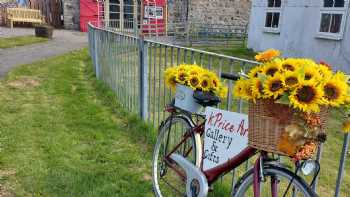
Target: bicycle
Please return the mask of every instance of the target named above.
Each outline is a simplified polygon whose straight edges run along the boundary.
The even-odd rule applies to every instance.
[[[173,196],[177,194],[181,196],[206,196],[212,184],[221,176],[229,172],[256,155],[258,156],[252,168],[247,171],[238,181],[233,189],[232,196],[238,197],[245,196],[249,196],[260,197],[261,195],[274,197],[281,196],[300,196],[313,197],[318,195],[309,188],[314,182],[319,172],[320,167],[317,161],[307,160],[302,162],[296,162],[296,167],[294,172],[284,167],[274,155],[269,153],[249,146],[226,162],[216,167],[206,170],[202,170],[202,142],[201,137],[204,132],[205,117],[201,114],[192,114],[177,108],[170,104],[165,110],[172,114],[161,124],[153,156],[153,186],[156,196]],[[221,101],[216,96],[210,95],[204,95],[201,93],[195,92],[193,96],[203,107],[215,106]],[[301,169],[315,172],[310,186],[298,174]],[[240,76],[224,73],[220,77],[231,80],[238,80]],[[198,119],[202,119],[202,121],[195,121],[193,116]],[[170,136],[175,133],[175,137]],[[168,188],[163,187],[168,186]]]

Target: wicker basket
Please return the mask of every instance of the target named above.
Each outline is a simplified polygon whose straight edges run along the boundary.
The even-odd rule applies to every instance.
[[[263,100],[261,99],[256,101],[256,103],[250,102],[249,105],[249,146],[272,153],[290,156],[294,156],[300,146],[307,141],[314,141],[316,142],[315,138],[300,139],[300,137],[295,139],[291,139],[286,133],[286,128],[290,128],[290,125],[299,121],[300,123],[300,117],[298,120],[297,112],[287,105],[275,103],[273,100]],[[324,133],[328,115],[328,109],[321,109],[321,112],[316,114],[320,119],[320,126],[316,134],[315,132],[313,136],[317,136],[319,132],[320,133]]]

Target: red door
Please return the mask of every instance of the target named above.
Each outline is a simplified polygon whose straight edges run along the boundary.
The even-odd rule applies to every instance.
[[[152,34],[157,33],[155,34],[163,33],[165,32],[166,24],[166,0],[144,0],[144,7],[143,32],[146,33],[150,33]]]
[[[80,30],[83,32],[87,32],[88,30],[87,26],[88,22],[91,22],[96,23],[98,20],[98,4],[97,0],[80,0]]]

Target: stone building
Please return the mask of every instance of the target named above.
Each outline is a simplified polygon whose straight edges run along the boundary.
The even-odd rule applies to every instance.
[[[183,22],[187,21],[212,24],[231,25],[245,26],[248,23],[251,5],[251,0],[167,0],[168,9],[167,16],[169,23],[178,22]],[[64,27],[68,29],[79,29],[79,0],[63,0],[64,14],[63,16],[64,20]],[[120,0],[103,0],[105,3],[105,5],[116,4],[120,4]],[[124,6],[133,2],[137,1],[140,6],[140,0],[124,0],[123,2]],[[111,11],[111,5],[104,8],[105,12]],[[107,13],[104,13],[105,16],[111,14]],[[117,13],[113,13],[114,15]],[[120,10],[119,8],[116,9]]]
[[[168,0],[169,22],[176,21],[187,21],[203,23],[209,24],[232,25],[243,26],[247,25],[249,19],[251,4],[251,0]]]

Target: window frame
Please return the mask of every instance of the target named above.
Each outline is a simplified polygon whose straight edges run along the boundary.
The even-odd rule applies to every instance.
[[[319,38],[330,39],[335,40],[339,40],[343,39],[343,37],[347,19],[348,18],[347,16],[349,8],[349,2],[350,0],[345,0],[344,5],[344,7],[324,7],[324,0],[321,0],[319,16],[319,20],[317,28],[317,32],[316,37]],[[323,32],[320,31],[321,27],[322,19],[322,14],[332,14],[330,15],[337,14],[341,14],[342,16],[342,20],[340,25],[340,29],[339,33]]]
[[[268,7],[269,2],[268,1],[270,0],[266,0],[266,5],[264,23],[263,31],[269,33],[274,33],[278,34],[280,33],[280,29],[282,16],[282,10],[284,2],[285,1],[281,0],[281,4],[280,7]],[[277,28],[271,27],[266,27],[266,21],[267,15],[268,13],[272,13],[272,16],[275,13],[279,13],[279,17],[278,26]],[[275,1],[277,0],[272,0]],[[273,20],[272,18],[272,20],[271,23]]]

